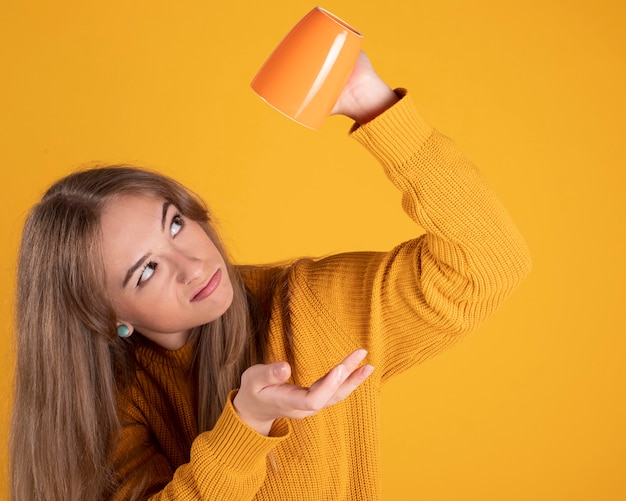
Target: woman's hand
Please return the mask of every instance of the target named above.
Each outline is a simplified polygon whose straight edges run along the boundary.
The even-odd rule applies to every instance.
[[[365,358],[367,352],[361,349],[353,352],[309,388],[305,388],[286,383],[292,373],[288,362],[278,362],[265,365],[261,364],[252,366],[242,374],[241,387],[233,401],[234,408],[243,421],[258,432],[267,436],[274,420],[278,418],[294,418],[299,419],[313,415],[325,408],[334,405],[347,397],[372,373],[373,367],[369,365],[358,367],[360,362]]]
[[[377,75],[365,53],[361,52],[351,75],[331,113],[346,115],[361,125],[368,122],[397,102],[399,98],[391,88]]]

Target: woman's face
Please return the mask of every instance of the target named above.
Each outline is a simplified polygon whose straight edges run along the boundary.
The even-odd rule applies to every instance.
[[[108,292],[119,322],[125,323],[154,342],[170,350],[178,349],[187,341],[190,329],[218,318],[229,308],[233,297],[233,290],[223,257],[199,224],[182,216],[176,207],[162,199],[141,195],[123,195],[108,204],[101,217],[102,244]]]

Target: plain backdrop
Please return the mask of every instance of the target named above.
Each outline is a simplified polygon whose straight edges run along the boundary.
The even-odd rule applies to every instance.
[[[407,87],[428,121],[455,141],[476,162],[499,193],[528,240],[535,261],[532,274],[502,308],[461,345],[393,380],[383,392],[383,487],[385,500],[626,500],[625,319],[621,305],[626,271],[625,208],[626,4],[612,0],[497,2],[493,1],[329,0],[325,7],[364,33],[364,49],[389,85]],[[208,200],[237,262],[253,263],[355,250],[385,250],[420,233],[402,212],[399,197],[376,163],[347,135],[349,120],[332,116],[320,131],[310,131],[283,117],[257,98],[249,88],[251,78],[281,38],[315,4],[294,0],[255,2],[84,0],[31,1],[5,0],[0,13],[0,215],[0,472],[5,471],[13,360],[13,313],[16,252],[25,213],[53,180],[85,164],[125,162],[157,169],[181,180]],[[6,474],[0,473],[0,499],[7,495]]]

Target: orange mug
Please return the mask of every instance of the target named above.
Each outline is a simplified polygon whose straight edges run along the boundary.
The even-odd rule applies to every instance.
[[[273,107],[290,118],[303,125],[313,129],[319,129],[330,114],[351,74],[360,52],[362,43],[362,35],[338,17],[317,6],[297,23],[276,48],[258,72],[251,84],[252,89],[264,100]]]

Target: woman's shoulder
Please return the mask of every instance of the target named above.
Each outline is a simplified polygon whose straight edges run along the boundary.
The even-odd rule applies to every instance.
[[[293,264],[292,262],[275,263],[260,265],[237,265],[236,269],[247,289],[255,296],[263,296],[272,293],[279,278],[285,274]]]
[[[363,273],[374,264],[379,262],[385,254],[381,252],[361,251],[340,253],[314,258],[300,258],[288,261],[265,265],[239,265],[237,269],[248,290],[256,296],[261,296],[274,293],[278,284],[282,283],[286,280],[292,283],[302,281],[314,283],[321,280],[325,283],[345,279],[345,277],[362,278]]]

